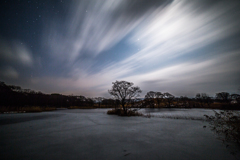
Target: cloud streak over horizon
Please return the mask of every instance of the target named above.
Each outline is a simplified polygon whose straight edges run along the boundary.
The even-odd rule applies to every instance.
[[[24,20],[14,35],[14,25],[6,33],[0,32],[0,45],[1,69],[0,80],[33,89],[49,93],[58,92],[64,94],[84,95],[89,97],[102,96],[108,97],[107,91],[115,80],[124,80],[132,82],[139,86],[144,92],[140,95],[144,97],[145,93],[151,90],[163,92],[167,91],[177,96],[184,95],[193,96],[198,92],[205,92],[211,95],[221,91],[236,92],[240,84],[240,48],[238,43],[240,39],[239,18],[240,3],[235,1],[213,1],[165,0],[159,1],[155,0],[147,1],[142,0],[134,1],[121,0],[89,1],[65,1],[53,3],[48,2],[36,4],[26,4],[26,6],[39,7],[39,11],[34,12],[34,22],[29,23],[31,9],[23,8],[29,12],[28,16],[22,16]],[[6,12],[5,27],[11,23],[17,23],[9,21],[10,13]],[[21,10],[16,12],[21,15]],[[28,31],[22,29],[28,28]]]

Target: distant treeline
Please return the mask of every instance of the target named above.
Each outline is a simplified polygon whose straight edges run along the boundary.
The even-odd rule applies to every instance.
[[[99,102],[95,99],[91,98],[88,98],[84,96],[78,96],[68,95],[70,96],[62,95],[57,93],[49,94],[45,94],[41,92],[37,92],[29,89],[23,89],[19,86],[11,85],[7,85],[3,82],[0,82],[0,106],[5,106],[9,107],[14,106],[22,107],[27,106],[32,106],[53,107],[67,107],[65,108],[74,107],[92,107],[97,106]],[[104,99],[104,102],[101,98],[101,103],[103,103],[108,106],[114,106],[115,101],[111,99]]]
[[[171,107],[178,108],[203,108],[224,109],[240,109],[240,95],[238,94],[231,94],[227,92],[222,92],[216,93],[215,97],[210,97],[208,94],[204,93],[197,93],[195,97],[193,98],[189,98],[185,96],[176,97],[171,94],[167,92],[166,93],[156,92],[151,91],[146,94],[144,101],[146,107],[153,108],[169,107],[170,109]]]
[[[11,85],[7,85],[3,82],[0,82],[0,106],[9,107],[24,107],[29,106],[52,107],[79,108],[117,108],[121,106],[119,100],[109,99],[103,97],[89,98],[84,96],[62,95],[57,93],[49,94],[45,94],[41,92],[37,92],[29,89],[23,89],[19,86]],[[139,99],[133,99],[127,103],[127,108],[161,108],[165,107],[169,108],[173,107],[176,108],[198,108],[231,109],[240,109],[240,94],[231,94],[227,92],[223,92],[217,93],[215,97],[211,97],[204,93],[199,93],[193,98],[189,98],[185,96],[176,97],[171,94],[167,92],[165,93],[150,91],[145,96],[145,98]]]

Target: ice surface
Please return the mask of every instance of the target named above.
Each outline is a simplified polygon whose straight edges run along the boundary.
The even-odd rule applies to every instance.
[[[155,117],[151,118],[137,117],[121,117],[113,115],[106,115],[107,109],[76,109],[72,110],[60,110],[51,112],[35,113],[7,114],[0,115],[0,149],[1,159],[16,159],[33,160],[72,159],[125,159],[135,159],[139,160],[154,159],[168,160],[175,159],[204,160],[209,159],[230,160],[235,158],[231,153],[231,146],[227,148],[221,141],[217,139],[213,132],[208,127],[208,123],[200,120],[171,119]],[[173,109],[169,110],[163,109],[158,109],[148,110],[142,109],[141,111],[145,113],[150,113],[155,115],[190,116],[200,117],[205,114],[213,114],[212,110],[201,110],[195,109],[189,110]],[[206,129],[202,127],[206,125]]]

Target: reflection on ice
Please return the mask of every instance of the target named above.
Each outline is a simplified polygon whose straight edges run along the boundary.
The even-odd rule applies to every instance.
[[[151,115],[151,117],[164,118],[183,119],[202,120],[206,119],[205,118],[204,115],[208,115],[209,116],[214,115],[214,111],[212,110],[210,109],[186,109],[168,108],[143,108],[139,110],[137,110],[145,115]],[[60,111],[60,110],[57,112],[80,113],[108,113],[106,112],[112,108],[104,108],[102,109],[82,109],[84,110],[75,109]],[[219,111],[220,110],[215,110],[215,111]]]

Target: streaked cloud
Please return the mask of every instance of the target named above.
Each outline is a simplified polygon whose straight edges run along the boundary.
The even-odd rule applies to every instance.
[[[5,40],[1,39],[0,40],[0,56],[2,61],[6,61],[10,63],[19,63],[23,65],[30,66],[33,64],[33,59],[31,51],[28,48],[23,42],[19,41],[15,41],[9,42]]]
[[[240,3],[236,1],[218,0],[209,1],[205,0],[192,1],[188,0],[148,0],[114,0],[96,1],[91,0],[87,1],[69,1],[60,7],[65,8],[64,15],[56,15],[46,16],[40,37],[39,51],[30,51],[27,44],[17,42],[13,44],[2,39],[0,44],[1,56],[5,61],[20,63],[24,65],[33,66],[33,60],[41,64],[41,68],[35,65],[32,70],[42,74],[29,78],[29,86],[47,92],[58,92],[66,94],[80,94],[88,96],[107,96],[107,91],[115,80],[125,80],[133,82],[144,90],[143,94],[150,90],[162,91],[168,91],[176,95],[185,95],[192,96],[197,92],[207,92],[212,95],[217,91],[224,91],[234,92],[240,85],[239,76],[240,70],[235,66],[240,66],[240,51],[238,43],[240,39],[239,16]]]
[[[17,69],[12,68],[14,67],[6,66],[8,67],[0,68],[0,76],[6,79],[17,79],[19,77],[19,73],[15,70]]]
[[[115,45],[141,24],[148,15],[147,12],[156,7],[155,5],[165,6],[167,4],[172,1],[165,0],[159,1],[150,0],[149,2],[141,0],[137,1],[115,0],[95,1],[89,0],[91,1],[74,1],[71,5],[69,10],[69,14],[66,19],[64,25],[58,25],[54,20],[52,23],[51,28],[47,27],[45,33],[43,42],[46,42],[45,38],[48,37],[48,44],[52,50],[52,54],[56,54],[57,57],[62,56],[70,60],[71,62],[75,60],[80,56],[86,54],[93,57],[109,49]]]

